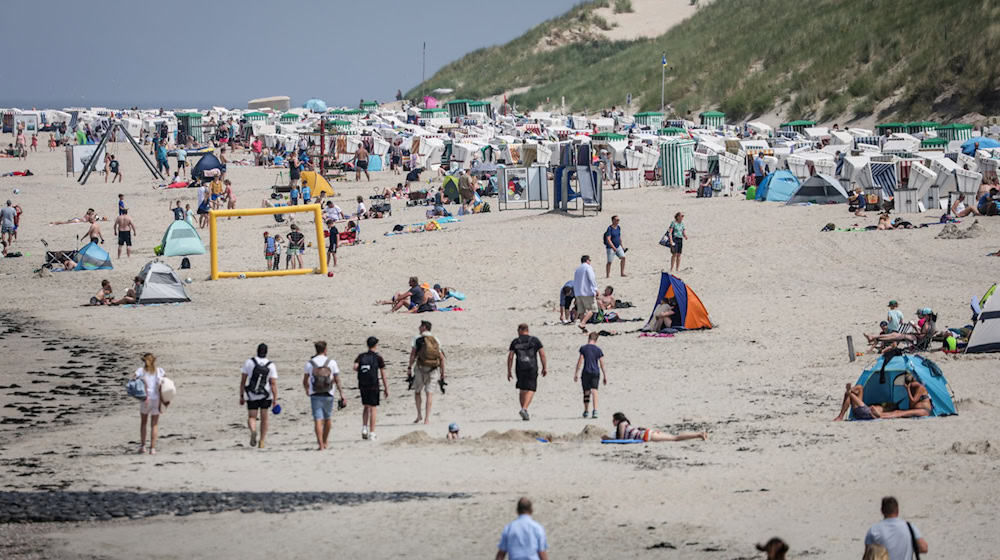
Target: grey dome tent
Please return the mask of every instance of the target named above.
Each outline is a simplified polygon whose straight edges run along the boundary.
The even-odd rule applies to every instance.
[[[997,294],[996,284],[993,285],[980,303],[981,307],[977,314],[975,324],[965,351],[969,353],[1000,352],[1000,298]]]
[[[144,281],[138,295],[137,304],[172,303],[189,302],[190,298],[186,294],[183,284],[171,267],[165,263],[155,260],[146,264],[138,276]]]
[[[798,188],[788,200],[787,204],[805,203],[809,202],[818,204],[837,203],[848,203],[848,194],[841,185],[839,180],[829,175],[819,174],[811,177],[802,182]]]

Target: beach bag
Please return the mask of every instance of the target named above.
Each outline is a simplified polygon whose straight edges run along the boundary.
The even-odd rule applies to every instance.
[[[128,382],[126,387],[128,395],[139,400],[146,400],[147,396],[145,382],[140,378],[135,378]]]
[[[423,335],[423,343],[418,353],[417,360],[418,365],[426,369],[434,369],[439,367],[441,362],[440,346],[436,338],[430,335]]]
[[[329,367],[330,359],[328,358],[323,366],[316,367],[314,366],[312,374],[313,380],[313,394],[326,393],[330,392],[333,387],[333,376],[332,371]]]
[[[661,238],[659,241],[660,246],[669,247],[672,245],[671,233],[669,229]]]
[[[271,362],[267,361],[261,363],[254,359],[254,367],[251,375],[245,388],[248,394],[251,393],[259,395],[263,394],[267,394],[267,384],[270,371],[269,367]]]

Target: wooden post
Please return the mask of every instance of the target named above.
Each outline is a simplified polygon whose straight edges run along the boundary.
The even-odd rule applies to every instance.
[[[847,335],[847,343],[849,355],[849,361],[853,363],[856,359],[856,357],[853,343],[853,339],[851,335]]]

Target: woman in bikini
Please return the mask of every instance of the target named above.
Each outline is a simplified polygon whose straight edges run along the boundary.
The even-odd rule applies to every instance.
[[[633,440],[647,442],[669,442],[696,439],[707,440],[708,435],[706,431],[698,432],[690,432],[673,435],[662,432],[658,430],[632,426],[626,416],[620,412],[615,412],[612,417],[612,422],[616,429],[613,435],[605,436],[601,439],[608,440],[616,439],[623,440]]]
[[[930,396],[925,386],[917,380],[911,372],[904,375],[904,385],[906,388],[909,402],[909,406],[907,410],[898,410],[882,413],[882,418],[907,418],[929,416],[932,414],[933,404]]]

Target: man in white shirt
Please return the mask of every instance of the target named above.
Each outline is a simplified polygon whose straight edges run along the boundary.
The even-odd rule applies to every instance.
[[[590,263],[590,257],[584,254],[581,258],[581,263],[574,272],[574,279],[573,284],[575,305],[577,314],[580,318],[579,328],[584,332],[587,332],[586,324],[592,315],[597,311],[596,304],[596,296],[598,292],[595,273]]]
[[[242,368],[240,387],[240,405],[246,404],[248,411],[247,425],[251,433],[250,440],[250,447],[257,447],[264,448],[264,443],[268,427],[268,412],[271,407],[278,405],[277,374],[275,365],[266,359],[268,348],[266,344],[260,343],[257,348],[256,356],[247,360]],[[260,424],[260,434],[258,439],[256,427],[258,411],[261,417]]]
[[[878,545],[883,547],[887,550],[890,560],[911,560],[914,556],[914,544],[918,553],[925,554],[929,551],[927,542],[923,539],[920,532],[911,524],[899,518],[899,508],[897,500],[890,496],[882,499],[881,508],[884,519],[871,527],[865,537],[865,552],[873,545]]]
[[[331,201],[327,201],[326,207],[324,211],[324,220],[330,220],[339,221],[344,218],[343,213],[340,207],[336,205]]]
[[[334,387],[340,395],[339,408],[344,408],[346,405],[339,376],[339,369],[335,361],[326,355],[327,345],[325,341],[316,341],[314,345],[316,354],[305,364],[303,382],[303,386],[310,399],[316,436],[319,450],[326,450],[332,423],[332,416],[334,400]]]

